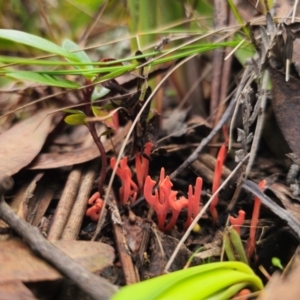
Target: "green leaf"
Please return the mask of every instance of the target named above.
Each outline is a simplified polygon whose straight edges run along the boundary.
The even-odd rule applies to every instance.
[[[226,298],[222,297],[222,292],[235,284],[243,283],[253,291],[257,291],[263,288],[262,282],[246,264],[239,262],[217,262],[198,266],[174,272],[121,288],[111,299],[114,300],[121,300],[126,299],[137,300],[182,299],[188,300],[199,299],[230,299],[237,292],[232,290],[230,294],[226,293]],[[215,294],[220,294],[220,296],[213,298]]]
[[[67,124],[72,125],[85,125],[86,123],[86,115],[83,113],[79,113],[77,114],[73,114],[65,117],[64,120]]]
[[[235,17],[238,22],[242,27],[244,32],[249,39],[251,39],[251,34],[249,28],[244,25],[245,22],[240,14],[240,13],[235,4],[232,0],[228,0],[228,3]]]
[[[56,54],[69,59],[73,61],[78,62],[79,60],[77,56],[72,53],[53,43],[47,40],[37,36],[24,32],[16,30],[4,29],[0,29],[0,39],[3,38],[1,39],[9,40],[16,43],[19,43],[32,47],[45,51],[49,53]]]
[[[75,89],[81,86],[76,83],[62,78],[57,78],[53,76],[29,71],[21,71],[19,72],[11,72],[6,74],[6,76],[12,78],[22,80],[26,80],[35,82],[40,83],[44,85]]]
[[[110,90],[100,85],[97,85],[94,90],[92,96],[91,101],[94,102],[94,101],[99,99],[106,95],[110,92]]]
[[[85,51],[81,50],[77,44],[72,41],[67,39],[63,43],[62,47],[70,52],[72,52],[78,58],[80,62],[85,63],[88,65],[84,66],[86,69],[93,69],[93,66],[88,64],[91,62],[91,61],[89,57],[86,53]],[[91,78],[95,76],[92,75],[86,75],[87,78]],[[81,68],[78,66],[74,65],[75,68]],[[81,51],[78,51],[76,50],[80,50]],[[77,52],[73,52],[74,51],[76,51]]]

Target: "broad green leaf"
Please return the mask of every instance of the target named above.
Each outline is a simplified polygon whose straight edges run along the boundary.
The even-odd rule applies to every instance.
[[[15,72],[7,73],[6,76],[12,78],[22,80],[32,81],[38,83],[40,83],[44,85],[75,89],[81,86],[76,83],[62,78],[57,78],[53,76],[29,71],[24,72],[20,71],[21,72]]]
[[[73,114],[65,117],[64,120],[67,124],[72,125],[85,125],[86,123],[86,115],[83,113],[79,113],[77,114]]]
[[[110,90],[100,85],[97,85],[94,90],[92,96],[91,101],[94,102],[94,101],[99,99],[103,97],[109,93],[110,91]]]
[[[245,64],[249,58],[253,57],[255,53],[255,48],[250,45],[245,46],[247,47],[241,47],[236,50],[234,54],[235,56],[242,65],[245,66]]]
[[[230,299],[236,294],[235,290],[228,294],[226,291],[235,284],[243,283],[253,291],[258,291],[263,289],[263,285],[261,279],[255,275],[251,268],[245,264],[240,262],[216,262],[198,266],[174,272],[121,288],[117,293],[113,295],[112,300],[121,300],[125,299],[138,300],[163,299],[183,299],[187,300],[200,299]],[[224,298],[224,292],[226,293]]]
[[[85,51],[81,50],[80,49],[78,45],[72,41],[67,39],[63,43],[62,47],[75,55],[76,55],[80,62],[85,63],[89,63],[85,66],[83,66],[87,69],[93,69],[93,66],[88,64],[92,62],[91,61],[88,55],[87,55]],[[93,75],[84,75],[88,78],[92,78],[95,76]],[[78,66],[74,65],[75,68],[81,68]],[[76,51],[79,50],[81,51]],[[77,52],[72,52],[75,51]]]
[[[51,42],[47,40],[37,36],[24,32],[16,30],[6,29],[0,29],[0,39],[10,40],[11,41],[17,43],[19,43],[32,47],[45,51],[49,53],[56,54],[69,59],[75,62],[79,61],[78,57],[74,54]]]

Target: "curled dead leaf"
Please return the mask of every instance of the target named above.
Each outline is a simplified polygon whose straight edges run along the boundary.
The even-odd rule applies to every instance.
[[[74,150],[73,152],[59,153],[45,153],[38,155],[36,159],[32,163],[29,167],[31,169],[49,169],[70,166],[78,164],[92,160],[99,157],[99,151],[96,145],[94,143],[91,147],[82,149]],[[106,152],[112,149],[114,143],[114,146],[123,139],[126,135],[130,127],[131,123],[130,122],[118,133],[112,139],[112,143],[109,139],[103,143]]]
[[[29,164],[37,155],[40,151],[49,133],[53,130],[52,121],[55,114],[50,114],[51,110],[43,110],[23,121],[19,122],[4,133],[0,135],[0,145],[1,143],[0,152],[0,172],[1,176],[10,176],[16,174],[21,169]]]

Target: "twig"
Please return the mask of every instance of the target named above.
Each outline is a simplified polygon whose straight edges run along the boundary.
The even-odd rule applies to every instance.
[[[41,2],[41,0],[37,0],[37,1],[41,15],[44,20],[46,24],[46,26],[49,31],[49,33],[52,39],[56,44],[57,42],[57,41],[55,37],[50,24],[47,17],[47,13],[45,11],[43,6]]]
[[[222,103],[226,97],[227,89],[229,78],[229,73],[230,69],[228,67],[232,62],[224,60],[225,54],[228,50],[228,48],[218,48],[213,51],[213,58],[212,63],[213,67],[212,74],[212,87],[211,91],[210,108],[210,123],[214,126],[219,121],[218,117],[219,118],[224,107],[221,103]],[[227,1],[219,0],[214,0],[214,28],[219,29],[227,27],[229,22],[229,7]],[[216,36],[212,39],[216,41]],[[215,114],[215,110],[217,113]],[[227,67],[224,66],[227,65]]]
[[[176,247],[172,255],[166,265],[164,271],[166,273],[170,267],[174,260],[178,252],[185,241],[194,227],[203,215],[207,209],[214,198],[219,192],[230,180],[235,174],[243,164],[246,159],[248,159],[249,155],[249,153],[236,167],[232,172],[231,174],[216,191],[210,198],[206,204],[204,206],[200,212],[195,218],[191,224],[186,231],[184,235],[179,242]]]
[[[95,122],[88,122],[87,126],[100,153],[101,161],[101,166],[100,177],[98,183],[98,190],[100,194],[103,194],[103,185],[106,177],[107,169],[107,161],[106,152],[104,147],[103,144],[98,136],[96,129]],[[93,117],[94,115],[91,108],[91,100],[94,89],[94,86],[88,86],[82,91],[83,93],[83,97],[85,105],[85,111],[87,116],[89,117]],[[91,83],[87,81],[87,84]]]
[[[113,191],[111,191],[110,195],[109,210],[111,218],[113,224],[113,228],[115,239],[116,244],[119,256],[119,259],[121,262],[124,275],[126,284],[129,285],[140,281],[138,271],[133,261],[127,242],[126,237],[126,233],[122,227],[122,222],[119,210],[118,209]]]
[[[113,225],[113,229],[117,246],[119,257],[121,262],[124,275],[127,286],[128,285],[139,282],[140,281],[137,269],[133,262],[127,243],[123,228],[119,225],[121,224],[114,223]],[[116,213],[111,210],[113,209],[117,209],[117,206],[115,200],[113,200],[113,208],[111,205],[110,210],[111,214]]]
[[[85,43],[87,39],[91,33],[95,28],[95,27],[98,23],[103,14],[105,9],[106,9],[107,5],[109,2],[110,1],[106,1],[105,3],[101,5],[93,18],[92,22],[88,25],[82,36],[80,37],[79,42],[80,46],[83,46]]]
[[[3,195],[5,191],[9,189],[9,186],[12,186],[12,180],[8,178],[0,178],[0,218],[6,222],[29,246],[35,253],[46,260],[58,269],[63,274],[75,282],[83,291],[96,300],[108,300],[117,290],[117,288],[105,279],[97,276],[87,270],[64,253],[46,240],[44,238],[37,228],[32,226],[15,214],[5,201]]]
[[[81,180],[77,196],[66,225],[62,234],[61,240],[76,240],[78,236],[86,210],[87,206],[87,202],[91,192],[93,185],[94,181],[96,177],[99,164],[93,160],[86,167],[82,176],[82,180]]]
[[[294,23],[295,21],[295,19],[297,8],[299,1],[300,0],[295,0],[293,8],[293,11],[291,23]]]
[[[244,89],[246,87],[252,82],[253,78],[253,68],[249,66],[248,66],[244,72],[240,83],[236,93],[237,100],[236,104],[231,121],[230,125],[229,134],[229,142],[228,149],[230,152],[232,145],[232,139],[234,123],[236,119],[240,102],[240,97],[241,99],[242,92]]]
[[[67,180],[65,185],[64,190],[60,199],[54,215],[53,221],[51,226],[49,232],[47,239],[51,241],[59,240],[67,223],[70,214],[75,201],[82,174],[82,166],[76,166],[70,173]]]
[[[246,168],[245,175],[245,179],[247,178],[249,174],[254,161],[255,157],[258,147],[262,131],[265,113],[264,113],[266,105],[267,91],[266,92],[268,82],[269,80],[269,72],[267,69],[263,77],[263,80],[261,88],[261,96],[260,109],[257,121],[257,123],[255,131],[251,148],[249,161]]]
[[[199,145],[189,157],[171,174],[170,177],[171,181],[173,179],[187,167],[193,162],[195,161],[200,153],[203,149],[211,140],[215,135],[222,127],[224,124],[230,117],[232,113],[233,109],[235,105],[236,96],[231,102],[217,124],[206,138],[203,139]]]

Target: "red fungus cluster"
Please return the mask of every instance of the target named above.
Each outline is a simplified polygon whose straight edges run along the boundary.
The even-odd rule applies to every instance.
[[[145,146],[144,155],[137,153],[135,160],[137,178],[138,186],[132,179],[132,174],[131,170],[128,165],[128,157],[124,157],[120,162],[115,174],[120,178],[122,185],[119,191],[120,201],[121,204],[124,205],[129,201],[132,203],[134,203],[137,197],[138,193],[142,191],[147,174],[148,176],[149,164],[149,160],[144,156],[150,156],[152,145],[149,141]],[[88,204],[93,206],[88,208],[86,212],[86,216],[89,216],[93,221],[97,221],[103,204],[103,200],[101,200],[99,192],[97,192],[88,200]],[[116,159],[112,156],[110,163],[112,168],[114,168],[116,164]]]
[[[261,202],[259,198],[255,196],[254,201],[254,205],[251,220],[249,237],[246,246],[246,253],[248,258],[251,258],[255,250],[256,230],[259,218],[259,217]],[[243,224],[245,219],[245,212],[241,209],[238,213],[238,217],[235,218],[231,216],[229,218],[230,222],[238,233],[240,234],[240,228]],[[266,188],[267,182],[268,181],[264,179],[259,183],[259,187],[260,187],[262,191]]]
[[[245,211],[241,210],[239,210],[238,215],[236,218],[231,216],[229,216],[229,220],[234,229],[236,230],[239,235],[240,235],[240,228],[243,224],[245,219]]]
[[[165,172],[164,168],[161,169],[160,178],[155,190],[156,182],[148,176],[149,164],[149,160],[145,157],[150,156],[152,145],[151,143],[146,143],[144,153],[137,153],[135,157],[135,161],[137,184],[132,180],[132,172],[128,165],[128,158],[124,157],[120,162],[116,170],[116,174],[120,178],[122,185],[119,191],[120,201],[122,205],[126,204],[129,200],[132,204],[135,202],[138,194],[143,192],[146,200],[153,208],[157,214],[158,224],[158,228],[162,231],[170,231],[175,225],[179,215],[182,209],[187,208],[187,219],[183,227],[186,228],[191,224],[199,212],[202,186],[202,179],[198,177],[195,184],[194,191],[192,185],[189,185],[188,192],[188,198],[182,197],[176,198],[178,192],[171,189],[173,185],[168,175],[165,178]],[[213,194],[217,190],[220,184],[223,166],[226,155],[226,143],[224,143],[219,151],[216,164],[212,190]],[[100,203],[98,200],[94,206],[88,209],[86,215],[91,217],[95,222],[99,216]],[[210,211],[213,218],[213,224],[216,224],[218,216],[216,208],[218,200],[218,196],[216,196],[210,206]],[[116,167],[116,159],[113,157],[110,162],[112,168]],[[168,213],[172,212],[171,218],[165,226]],[[94,194],[89,201],[89,203],[94,201]],[[100,194],[98,193],[99,198],[100,200]]]
[[[95,192],[88,201],[88,205],[90,205],[92,206],[88,208],[86,212],[86,216],[90,217],[93,221],[97,221],[99,218],[100,213],[103,206],[104,201],[100,198],[100,194],[99,192]]]
[[[132,203],[134,203],[137,197],[138,192],[138,188],[134,181],[132,179],[132,174],[131,170],[128,165],[128,157],[124,157],[120,162],[120,163],[116,170],[116,173],[119,177],[121,179],[122,185],[119,191],[120,199],[121,204],[124,205],[130,198]],[[112,156],[110,163],[112,168],[115,168],[116,163],[116,159]]]
[[[200,207],[200,201],[202,186],[202,179],[199,177],[197,178],[195,187],[195,191],[193,194],[193,189],[191,185],[189,186],[188,199],[184,197],[176,198],[178,192],[170,189],[173,185],[170,180],[169,176],[165,177],[165,171],[162,167],[160,175],[160,179],[158,183],[158,188],[154,190],[154,194],[152,192],[156,183],[156,182],[152,180],[150,176],[147,176],[144,186],[144,196],[147,202],[152,206],[156,213],[158,221],[158,228],[162,231],[168,231],[172,229],[175,225],[179,215],[180,211],[184,208],[188,207],[188,217],[184,227],[188,227],[192,222],[194,217],[199,213]],[[171,218],[167,225],[165,226],[167,215],[171,210],[172,214]]]
[[[148,156],[149,157],[151,153],[152,144],[151,142],[147,142],[145,146],[145,149],[143,154],[138,152],[135,157],[135,162],[137,181],[140,193],[141,192],[143,191],[144,183],[148,174],[149,168],[149,159],[148,159],[144,156]]]
[[[168,176],[165,179],[165,171],[162,167],[160,174],[160,179],[158,185],[158,189],[154,189],[154,196],[152,192],[156,182],[152,180],[150,176],[147,176],[145,181],[144,188],[144,196],[146,200],[153,208],[156,213],[158,221],[158,228],[162,231],[164,231],[164,224],[168,213],[170,209],[169,198],[170,197],[172,184]]]

